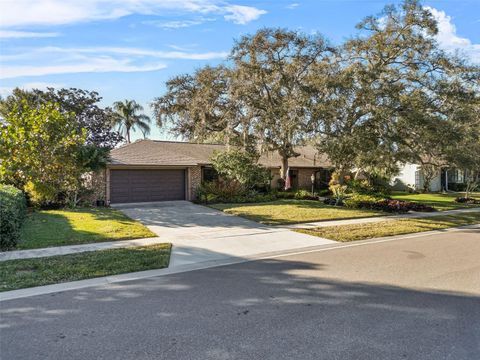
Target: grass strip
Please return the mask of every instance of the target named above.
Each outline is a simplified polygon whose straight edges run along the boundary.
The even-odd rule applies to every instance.
[[[11,260],[0,262],[0,291],[6,291],[30,287],[66,282],[125,273],[147,270],[164,268],[168,266],[170,257],[171,244],[164,243],[146,246],[103,250],[73,254],[30,259]]]
[[[111,208],[78,208],[74,209],[48,210],[35,211],[29,214],[21,230],[21,240],[16,249],[28,249],[79,244],[153,237],[157,236],[143,225],[127,216],[118,210]]]
[[[213,204],[208,206],[230,214],[239,216],[268,225],[278,225],[300,223],[317,221],[347,219],[387,215],[384,212],[360,209],[351,209],[326,205],[319,201],[299,200],[277,200],[271,202],[247,204]]]
[[[468,208],[480,207],[478,204],[473,204],[461,203],[455,202],[455,198],[464,196],[464,193],[450,193],[446,194],[436,193],[418,194],[398,193],[394,193],[391,197],[394,199],[399,200],[410,201],[419,203],[433,207],[439,211],[445,211],[457,209]],[[472,195],[475,198],[480,199],[478,192]]]
[[[376,223],[369,223],[322,227],[311,229],[299,229],[295,231],[307,234],[338,241],[343,242],[398,235],[422,232],[480,223],[480,212],[462,214],[437,216],[428,218],[389,220]]]

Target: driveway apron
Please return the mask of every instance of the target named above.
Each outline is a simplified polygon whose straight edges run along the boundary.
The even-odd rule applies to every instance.
[[[114,205],[120,210],[130,217],[141,222],[166,242],[172,242],[173,248],[170,263],[170,267],[180,266],[203,262],[222,260],[230,258],[247,258],[269,253],[279,252],[331,244],[336,243],[333,241],[295,232],[288,229],[263,225],[256,222],[186,201],[170,201],[166,202],[128,204]]]

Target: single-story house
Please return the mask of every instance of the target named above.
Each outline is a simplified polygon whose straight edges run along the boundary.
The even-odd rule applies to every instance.
[[[444,191],[462,191],[466,182],[465,171],[453,168],[447,168],[445,167],[438,170],[438,174],[431,180],[429,191],[435,192]],[[400,173],[392,179],[392,185],[395,189],[400,190],[414,189],[418,191],[423,190],[424,182],[424,176],[420,165],[407,163],[401,167]]]
[[[110,155],[111,159],[103,175],[104,195],[107,204],[175,200],[194,200],[196,189],[201,182],[210,180],[215,175],[211,165],[210,158],[217,151],[225,151],[227,146],[219,144],[204,144],[170,141],[140,140],[112,150]],[[300,146],[295,149],[301,156],[289,159],[289,171],[292,188],[311,189],[312,185],[311,176],[314,175],[314,187],[318,189],[327,187],[332,168],[326,157],[318,153],[313,146]],[[260,164],[270,169],[272,176],[271,186],[277,189],[280,177],[281,158],[276,152],[268,152],[262,154],[259,160]]]

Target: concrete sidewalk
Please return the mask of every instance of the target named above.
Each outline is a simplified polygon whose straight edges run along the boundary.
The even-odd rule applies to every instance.
[[[0,252],[0,262],[9,260],[20,259],[37,258],[86,252],[110,249],[152,245],[167,242],[167,241],[158,237],[154,237],[150,238],[146,238],[130,240],[105,242],[84,244],[76,245],[53,247],[25,250],[20,250]]]
[[[398,215],[380,216],[374,217],[339,220],[330,220],[314,222],[302,223],[287,225],[280,225],[276,226],[289,229],[307,229],[311,228],[344,225],[356,224],[371,223],[403,219],[422,218],[426,218],[438,216],[453,215],[465,213],[471,213],[480,212],[480,207],[476,208],[471,208],[433,212],[416,212]]]

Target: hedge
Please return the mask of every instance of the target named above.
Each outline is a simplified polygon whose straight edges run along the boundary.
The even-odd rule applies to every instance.
[[[20,229],[25,217],[26,211],[26,200],[23,192],[12,186],[0,184],[0,250],[7,250],[15,247],[20,238]]]

